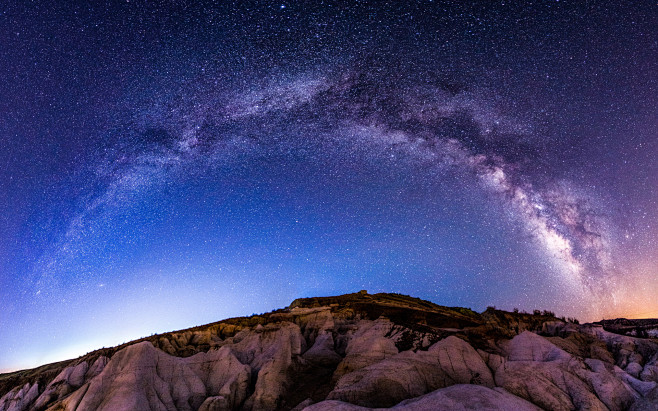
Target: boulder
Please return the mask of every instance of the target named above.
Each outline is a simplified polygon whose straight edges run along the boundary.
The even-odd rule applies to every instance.
[[[495,372],[495,383],[511,393],[528,400],[545,409],[560,410],[586,409],[591,410],[624,409],[635,400],[637,394],[614,375],[601,360],[591,360],[590,369],[580,360],[562,350],[544,338],[526,331],[502,346],[508,353],[508,361]]]
[[[570,410],[575,409],[570,396],[567,385],[579,384],[579,379],[571,373],[566,373],[562,366],[565,362],[569,361],[571,356],[544,338],[530,332],[525,331],[500,345],[507,353],[507,361],[503,366],[498,368],[495,375],[496,384],[504,388],[508,391],[546,409],[557,410]],[[603,404],[596,404],[597,409],[603,409]]]
[[[83,384],[85,380],[85,376],[89,368],[87,362],[84,361],[76,365],[67,367],[58,374],[47,386],[42,394],[35,400],[34,408],[38,410],[43,409],[51,402],[59,400],[72,392]]]
[[[586,385],[574,374],[563,369],[561,365],[551,362],[543,363],[531,361],[509,361],[497,370],[495,376],[496,384],[504,388],[511,393],[527,400],[543,408],[557,411],[562,410],[573,410],[577,408],[595,410],[606,410],[605,405],[598,400],[594,394],[589,391]],[[582,408],[585,404],[589,408]],[[576,406],[573,401],[578,402]]]
[[[552,361],[566,361],[571,360],[572,356],[552,343],[547,339],[528,331],[524,331],[502,345],[504,350],[508,353],[508,361],[535,361],[539,362]]]
[[[310,398],[308,398],[306,399],[295,406],[291,411],[301,411],[313,404],[315,402]]]
[[[487,365],[490,370],[495,373],[498,367],[502,365],[506,360],[503,356],[493,353],[486,352],[482,350],[478,349],[477,352]]]
[[[229,402],[226,397],[222,396],[212,396],[207,398],[201,405],[198,411],[229,411],[235,409]]]
[[[349,341],[345,353],[345,357],[338,366],[334,374],[334,378],[338,379],[342,376],[353,371],[363,368],[399,353],[394,341],[386,337],[394,325],[389,320],[381,318],[375,321],[363,320],[357,324],[358,328]]]
[[[438,390],[418,398],[407,400],[397,405],[394,409],[399,410],[411,411],[434,410],[438,411],[467,410],[488,410],[492,411],[496,410],[505,411],[509,410],[522,411],[540,411],[540,408],[499,388],[492,389],[484,386],[460,384]]]
[[[245,409],[275,409],[280,405],[282,398],[286,393],[289,384],[290,374],[295,365],[299,362],[299,358],[306,348],[304,339],[298,325],[290,322],[281,322],[273,324],[269,324],[257,330],[242,331],[234,339],[235,343],[232,348],[241,362],[248,363],[257,375],[254,393],[246,400]]]
[[[79,390],[84,393],[77,403],[73,399],[67,402],[66,409],[95,410],[160,409],[169,410],[197,410],[206,399],[206,389],[200,377],[181,358],[173,357],[157,349],[150,342],[141,342],[122,349],[113,356],[100,374]]]
[[[494,386],[492,374],[480,356],[468,343],[454,336],[451,336],[436,343],[426,351],[406,351],[341,377],[336,386],[326,399],[339,400],[370,407],[389,407],[403,400],[421,395],[439,388],[457,384],[480,384],[490,387]]]
[[[85,381],[89,380],[100,374],[109,361],[108,357],[104,356],[99,356],[88,369],[85,375]]]
[[[210,410],[238,408],[244,401],[248,394],[251,376],[251,368],[239,361],[227,345],[217,350],[212,350],[206,353],[199,353],[183,360],[200,378],[207,390],[207,394],[215,399],[204,401],[205,407]]]
[[[513,395],[500,388],[492,389],[487,387],[475,385],[459,384],[437,390],[422,396],[404,401],[391,408],[386,409],[405,411],[423,411],[427,410],[440,411],[463,411],[470,410],[507,411],[511,410],[520,411],[541,411],[541,409],[531,403]],[[328,400],[305,407],[304,411],[355,411],[374,410],[369,408],[334,400]],[[373,408],[377,410],[385,410],[381,408]]]
[[[427,352],[436,355],[441,369],[454,383],[483,385],[489,387],[494,387],[494,382],[493,377],[489,369],[477,352],[468,343],[461,339],[454,336],[451,336],[439,341],[430,347]],[[495,362],[496,358],[491,360]]]
[[[572,369],[579,378],[588,384],[600,400],[611,410],[618,410],[627,409],[639,396],[632,386],[625,382],[618,373],[618,368],[608,363],[594,359],[586,359],[584,362],[586,367],[575,366],[575,364],[580,365],[580,362],[571,362]]]
[[[35,401],[39,395],[38,383],[33,384],[27,383],[25,385],[17,387],[5,394],[0,400],[0,411],[22,411],[30,409],[30,405]]]

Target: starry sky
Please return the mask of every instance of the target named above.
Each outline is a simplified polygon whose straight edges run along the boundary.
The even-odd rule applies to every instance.
[[[367,1],[261,2],[125,1],[61,2],[7,0],[0,5],[0,372],[73,357],[143,336],[283,307],[297,297],[330,295],[358,291],[404,293],[450,306],[544,309],[586,320],[615,317],[658,317],[658,4],[654,1]]]

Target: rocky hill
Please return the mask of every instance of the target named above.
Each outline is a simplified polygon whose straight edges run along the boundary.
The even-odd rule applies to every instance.
[[[633,319],[619,318],[617,319],[604,320],[594,323],[601,325],[604,330],[619,334],[645,338],[650,337],[658,338],[658,319]]]
[[[658,341],[607,332],[600,323],[581,325],[555,318],[550,312],[512,313],[490,308],[480,314],[464,308],[446,307],[399,294],[369,294],[362,292],[340,296],[297,299],[287,308],[260,315],[229,319],[199,327],[148,337],[112,348],[98,350],[76,359],[47,365],[35,369],[0,375],[0,410],[309,410],[360,410],[391,407],[401,410],[443,410],[466,409],[512,410],[658,410]]]

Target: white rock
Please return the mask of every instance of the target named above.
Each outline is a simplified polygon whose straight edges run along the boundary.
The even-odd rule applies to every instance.
[[[584,367],[580,367],[580,363],[576,361],[570,363],[570,369],[583,381],[589,384],[593,388],[594,392],[597,396],[609,409],[614,410],[626,409],[639,397],[638,393],[617,374],[615,367],[610,364],[600,360],[590,359],[586,359],[585,364],[590,368]]]
[[[155,348],[147,341],[126,347],[115,354],[104,368],[102,372],[78,391],[85,390],[77,405],[72,400],[67,402],[66,409],[122,411],[121,410],[155,409],[164,410],[197,410],[206,398],[206,389],[202,381],[186,363],[183,359],[171,356]]]
[[[431,410],[436,411],[464,411],[468,410],[499,411],[541,411],[541,409],[531,403],[513,395],[502,389],[493,389],[482,386],[460,384],[437,390],[428,394],[402,402],[391,408],[368,408],[333,400],[324,401],[304,408],[304,411],[331,411],[335,410],[346,411],[380,410],[421,411]]]
[[[336,379],[348,373],[365,367],[397,354],[398,350],[393,341],[385,336],[391,331],[393,325],[388,319],[379,319],[375,321],[363,320],[359,322],[357,330],[349,341],[345,353],[345,357],[338,366],[334,375]]]
[[[247,365],[240,363],[239,361],[227,345],[217,350],[212,350],[205,353],[199,353],[195,355],[184,359],[184,361],[201,379],[207,389],[207,396],[218,397],[206,404],[209,409],[232,409],[236,408],[243,403],[247,396],[249,388],[251,375],[251,368]]]
[[[94,361],[94,362],[89,368],[85,376],[85,380],[88,380],[100,374],[109,361],[109,358],[105,356],[101,356]]]
[[[87,362],[82,362],[75,366],[70,366],[61,371],[47,386],[43,393],[39,396],[35,402],[34,409],[41,409],[51,402],[59,400],[72,392],[83,384],[85,379],[85,375],[88,370],[88,366]]]
[[[22,411],[30,409],[30,406],[39,395],[37,383],[32,384],[26,383],[25,385],[17,387],[5,394],[0,400],[0,411]]]
[[[569,360],[573,357],[563,350],[556,346],[546,339],[538,335],[528,331],[524,331],[502,346],[508,353],[508,357],[509,361],[535,361],[540,362],[560,360]]]
[[[264,326],[260,331],[242,335],[238,342],[232,347],[241,362],[250,364],[253,372],[258,372],[254,394],[247,399],[245,409],[276,409],[279,405],[282,397],[286,392],[289,375],[292,366],[297,363],[298,358],[305,349],[305,342],[298,325],[290,322],[282,322]]]
[[[485,352],[485,351],[478,349],[477,352],[487,365],[491,371],[495,372],[507,359],[497,354]]]
[[[490,371],[480,356],[468,343],[454,336],[451,336],[436,343],[427,351],[406,351],[345,375],[338,381],[335,388],[326,399],[344,401],[365,406],[391,406],[405,399],[412,398],[443,387],[456,384],[480,384],[493,387],[493,378]]]
[[[327,366],[335,365],[342,361],[342,357],[335,352],[334,347],[334,342],[332,334],[329,332],[325,332],[318,335],[312,347],[303,354],[304,359],[318,365]]]
[[[484,385],[490,387],[494,387],[494,382],[493,377],[489,369],[477,352],[466,342],[454,336],[450,336],[437,342],[428,349],[428,353],[437,354],[440,367],[455,383],[466,383]]]
[[[577,370],[585,371],[584,366],[573,357],[544,338],[528,332],[523,332],[502,346],[508,353],[508,361],[496,370],[495,377],[496,384],[504,388],[511,393],[527,400],[545,409],[558,410],[586,409],[603,411],[608,409],[591,390],[590,385],[578,377]]]

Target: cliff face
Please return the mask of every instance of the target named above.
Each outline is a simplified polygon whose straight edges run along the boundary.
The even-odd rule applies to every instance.
[[[576,325],[549,316],[511,313],[490,309],[480,314],[467,309],[442,307],[422,300],[395,294],[360,294],[295,300],[288,308],[249,318],[236,318],[186,330],[154,336],[113,348],[96,351],[74,360],[0,376],[0,410],[269,410],[284,409],[309,410],[389,408],[412,410],[490,409],[511,410],[658,410],[658,344],[655,340],[612,334],[598,325]]]

